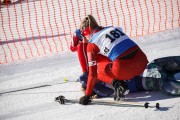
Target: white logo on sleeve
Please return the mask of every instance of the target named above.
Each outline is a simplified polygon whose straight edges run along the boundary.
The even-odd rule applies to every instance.
[[[88,62],[89,67],[90,66],[94,66],[97,65],[96,61],[92,61]]]

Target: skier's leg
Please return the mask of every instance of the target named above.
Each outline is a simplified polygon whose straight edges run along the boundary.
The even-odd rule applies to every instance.
[[[104,71],[104,66],[106,66],[110,61],[107,57],[107,59],[100,55],[101,56],[97,56],[98,70],[98,80],[99,80],[96,84],[93,90],[94,94],[95,94],[99,97],[104,97],[111,96],[114,92],[115,91],[111,88],[110,88],[106,86],[112,84],[111,83],[110,81],[110,84],[107,83],[109,83],[108,81],[113,79],[109,77],[103,72],[101,71]],[[82,83],[82,87],[85,89],[86,89],[87,81],[88,74],[85,75],[87,76],[86,79],[84,77],[80,77],[80,82]]]
[[[161,91],[167,94],[176,96],[180,96],[180,81],[179,81],[175,78],[173,74],[168,74],[168,76],[167,80],[163,81],[161,81],[160,88]]]
[[[116,80],[114,75],[113,75],[111,71],[112,65],[112,63],[111,62],[107,60],[108,61],[104,61],[98,62],[98,79],[99,79],[109,84],[113,84],[112,85],[114,88],[113,92],[109,93],[112,95],[115,91],[114,98],[114,100],[118,100],[123,99],[125,94],[128,93],[125,91],[128,91],[128,87],[126,83],[122,80]]]
[[[129,90],[129,92],[136,92],[141,91],[145,91],[145,90],[142,84],[142,77],[141,76],[137,76],[128,81],[124,81],[127,83]]]
[[[104,82],[100,81],[97,83],[96,84],[93,91],[95,93],[100,97],[107,97],[113,95],[114,91],[114,89],[109,87],[107,87],[111,85]]]
[[[166,71],[171,72],[180,72],[180,56],[170,56],[172,57],[167,57],[156,59],[154,60],[155,64],[159,65],[158,66]]]
[[[115,90],[115,100],[119,100],[124,97],[124,96],[129,90],[128,91],[128,86],[126,82],[125,81],[130,79],[140,74],[142,74],[141,73],[147,64],[147,59],[143,52],[139,49],[132,57],[130,57],[122,59],[116,59],[113,63],[106,61],[108,62],[99,62],[98,65],[98,78],[103,81],[105,82],[113,85]],[[130,85],[134,85],[136,84],[132,84]]]
[[[160,73],[161,72],[157,69],[157,65],[153,62],[152,62],[150,63],[149,63],[144,71],[141,75],[142,79],[142,84],[144,89],[150,91],[160,90],[160,83],[161,79],[166,80],[167,78],[166,74],[162,73],[164,72]]]
[[[148,62],[147,59],[146,55],[145,55],[141,49],[138,49],[134,56],[133,56],[129,58],[121,58],[123,57],[118,58],[114,61],[113,62],[111,71],[115,77],[115,79],[122,80],[129,80],[136,76],[140,75],[144,70],[146,67]]]
[[[174,79],[175,77],[176,81],[180,81],[180,72],[174,74]]]
[[[113,76],[110,70],[112,66],[112,62],[106,57],[102,55],[101,56],[100,54],[96,56],[97,60],[97,65],[98,75],[98,79],[106,83],[111,84],[113,79]]]
[[[178,95],[179,97],[180,93],[180,81],[178,81],[178,80],[174,75],[179,72],[180,72],[180,56],[174,56],[170,57],[166,57],[157,59],[155,59],[154,62],[157,66],[157,69],[158,67],[160,74],[161,72],[160,88],[161,91],[167,94],[174,95]]]
[[[145,71],[143,72],[142,77],[143,77],[142,80],[142,84],[144,89],[150,91],[159,90],[166,94],[174,95],[178,95],[179,97],[180,93],[180,83],[176,78],[175,80],[174,73],[168,72],[160,68],[153,62],[152,62],[150,63],[149,63]]]
[[[107,97],[113,95],[114,91],[114,89],[107,86],[110,86],[110,84],[105,83],[99,80],[96,84],[93,90],[93,96],[95,96],[95,98],[98,97]],[[82,90],[85,91],[86,90],[87,82],[83,82],[85,83],[82,83]]]

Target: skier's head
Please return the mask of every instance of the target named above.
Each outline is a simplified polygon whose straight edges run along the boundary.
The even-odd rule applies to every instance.
[[[93,29],[98,28],[100,27],[93,16],[91,15],[87,15],[89,16],[86,16],[83,20],[80,25],[80,30],[83,36],[85,37],[89,35],[91,35],[91,34],[93,31]]]

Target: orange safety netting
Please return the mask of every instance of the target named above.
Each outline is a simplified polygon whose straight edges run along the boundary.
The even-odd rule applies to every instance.
[[[121,26],[126,34],[127,34],[131,37],[141,36],[170,29],[180,27],[180,4],[179,0],[88,0],[90,1],[84,0],[0,0],[3,2],[0,6],[0,21],[1,19],[0,28],[0,64],[23,59],[51,54],[69,50],[69,46],[73,32],[79,27],[81,21],[86,15],[91,14],[93,15],[101,26]]]

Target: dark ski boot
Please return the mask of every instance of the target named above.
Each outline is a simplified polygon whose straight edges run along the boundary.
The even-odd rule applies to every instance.
[[[115,101],[124,100],[125,98],[125,94],[126,96],[129,92],[128,86],[127,83],[121,80],[113,80],[112,85],[114,86],[115,92],[114,99]]]

